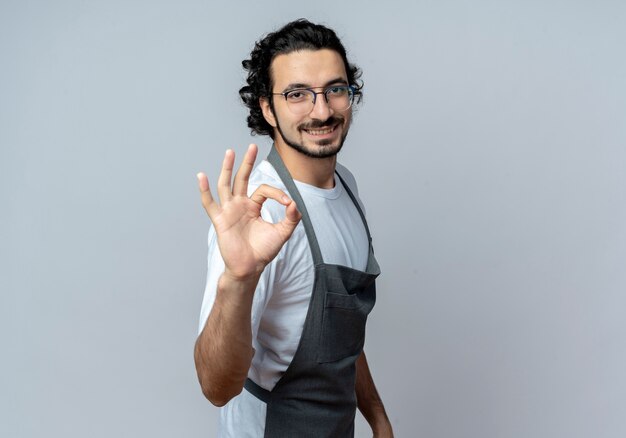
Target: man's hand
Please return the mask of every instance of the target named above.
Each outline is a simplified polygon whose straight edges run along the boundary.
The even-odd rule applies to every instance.
[[[248,182],[257,154],[257,145],[251,144],[247,151],[231,186],[235,155],[231,149],[226,152],[218,182],[217,192],[219,197],[219,204],[213,199],[209,186],[208,179],[204,173],[198,173],[198,183],[202,199],[202,203],[214,226],[220,251],[225,264],[225,276],[237,281],[245,281],[259,276],[265,267],[277,254],[292,234],[301,217],[295,203],[282,190],[266,185],[259,186],[249,198],[247,194]],[[286,207],[286,216],[280,223],[272,224],[264,221],[260,216],[262,204],[268,199],[273,199]]]

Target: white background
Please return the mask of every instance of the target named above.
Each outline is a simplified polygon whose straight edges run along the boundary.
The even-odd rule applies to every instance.
[[[365,96],[340,159],[356,175],[367,211],[381,268],[378,303],[370,319],[366,349],[375,378],[398,437],[458,438],[621,438],[626,436],[626,297],[626,56],[626,6],[622,1],[512,1],[318,2],[302,5],[292,1],[0,1],[0,341],[0,437],[206,437],[215,435],[217,412],[200,394],[192,356],[205,277],[208,221],[199,201],[194,174],[202,169],[215,181],[224,150],[232,146],[239,154],[254,140],[266,155],[269,140],[250,137],[238,91],[245,78],[241,65],[256,39],[292,19],[304,17],[333,26],[364,73]],[[360,416],[356,436],[369,436]]]

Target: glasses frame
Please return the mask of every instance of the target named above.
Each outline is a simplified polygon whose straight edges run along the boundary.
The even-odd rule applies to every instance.
[[[279,95],[284,97],[288,107],[292,113],[300,115],[308,114],[314,109],[318,95],[324,95],[324,99],[326,104],[330,106],[328,95],[329,91],[336,88],[347,88],[349,92],[350,103],[349,103],[348,107],[342,110],[335,110],[338,111],[345,111],[352,107],[354,100],[355,96],[359,94],[357,88],[351,85],[347,85],[342,84],[338,85],[332,85],[325,88],[321,91],[315,91],[314,88],[320,88],[322,87],[306,88],[294,88],[281,93],[270,93],[274,96]],[[313,94],[313,104],[310,111],[301,113],[297,113],[292,110],[289,104],[287,95],[291,93],[295,91],[307,91]]]

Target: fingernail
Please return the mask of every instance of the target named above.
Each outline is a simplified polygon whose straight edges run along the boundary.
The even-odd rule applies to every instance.
[[[286,203],[288,203],[292,200],[290,198],[286,196],[282,196],[282,200]]]

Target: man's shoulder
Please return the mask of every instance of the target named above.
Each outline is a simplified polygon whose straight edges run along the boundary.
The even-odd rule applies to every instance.
[[[336,165],[336,171],[349,187],[352,192],[356,195],[358,195],[358,188],[355,176],[352,173],[348,168],[338,162]]]

